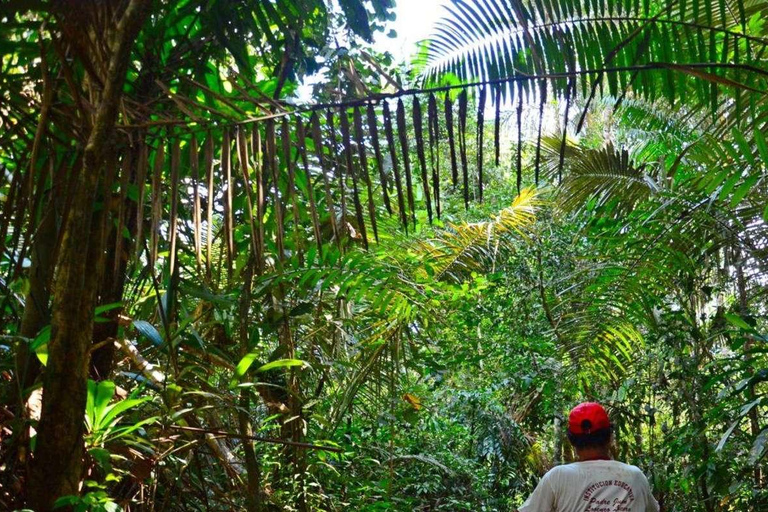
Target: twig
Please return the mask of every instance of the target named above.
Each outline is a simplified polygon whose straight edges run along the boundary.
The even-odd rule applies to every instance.
[[[110,340],[114,342],[116,346],[126,354],[138,368],[144,376],[159,388],[162,386],[166,379],[166,375],[156,369],[155,365],[154,365],[144,358],[137,348],[129,341],[125,339],[114,339],[110,338]]]
[[[221,431],[194,427],[190,427],[171,425],[170,428],[180,430],[205,434],[209,434],[226,438],[232,438],[244,440],[250,440],[276,444],[287,445],[310,449],[328,451],[337,453],[341,453],[345,450],[338,448],[307,443],[283,440],[279,439],[248,435],[244,435]]]

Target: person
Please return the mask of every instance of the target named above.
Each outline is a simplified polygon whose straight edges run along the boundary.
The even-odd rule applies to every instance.
[[[574,448],[578,458],[577,462],[555,467],[545,474],[533,492],[517,512],[659,512],[659,505],[653,496],[647,479],[639,468],[612,459],[609,450],[613,429],[607,413],[600,404],[591,402],[577,405],[569,415],[567,437]]]

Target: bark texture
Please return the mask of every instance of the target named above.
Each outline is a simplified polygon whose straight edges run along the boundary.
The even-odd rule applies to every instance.
[[[134,42],[148,14],[151,0],[131,0],[118,23],[110,42],[111,55],[103,91],[84,153],[82,170],[78,173],[70,214],[65,225],[57,268],[57,276],[53,289],[52,327],[48,364],[43,379],[44,389],[41,419],[38,427],[37,444],[28,487],[29,506],[39,512],[51,510],[59,497],[78,493],[82,474],[84,416],[91,339],[93,332],[93,315],[100,272],[91,266],[103,262],[103,237],[92,237],[94,217],[93,206],[104,169],[105,153],[114,130],[126,72]]]
[[[31,248],[30,258],[32,262],[29,273],[29,291],[26,296],[20,331],[20,335],[31,339],[36,337],[42,328],[50,323],[50,287],[53,271],[56,234],[56,221],[54,208],[52,203],[42,219],[37,234]],[[19,410],[23,410],[25,399],[25,391],[33,385],[40,372],[40,364],[38,359],[29,349],[29,344],[20,344],[16,356],[16,369],[21,392]]]

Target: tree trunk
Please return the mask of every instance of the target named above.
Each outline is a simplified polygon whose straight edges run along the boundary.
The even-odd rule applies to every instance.
[[[737,251],[734,256],[737,261],[736,267],[738,299],[739,299],[739,314],[743,317],[749,316],[749,308],[746,279],[744,273],[744,260],[740,251]],[[761,431],[758,415],[758,407],[753,407],[748,414],[750,425],[750,433],[755,440]],[[755,488],[760,489],[763,484],[762,472],[760,464],[756,463],[753,469],[753,480]],[[747,399],[748,403],[756,399],[755,385],[753,382],[748,385],[747,392]],[[744,353],[749,352],[752,348],[754,344],[754,337],[749,335],[744,345]],[[753,375],[754,371],[749,371],[748,375]]]
[[[103,168],[105,151],[113,134],[127,68],[134,42],[148,14],[151,0],[131,0],[118,24],[111,42],[111,56],[102,96],[85,150],[82,168],[75,178],[76,185],[69,216],[65,225],[57,268],[57,277],[53,289],[52,328],[48,364],[43,379],[44,387],[41,418],[39,423],[35,456],[31,469],[28,489],[29,505],[39,512],[51,511],[57,499],[63,496],[78,494],[82,473],[84,415],[91,339],[93,331],[93,316],[100,269],[88,267],[103,258],[103,237],[92,238],[93,208]]]
[[[105,257],[105,271],[104,276],[101,280],[98,296],[100,305],[112,304],[122,301],[126,280],[127,254],[132,254],[133,248],[132,244],[123,243],[120,250],[122,254],[117,255],[118,246],[117,237],[124,236],[113,222],[107,240],[107,249]],[[114,367],[115,343],[105,343],[92,353],[90,372],[91,378],[98,380],[108,379]],[[103,314],[109,321],[95,324],[92,340],[95,345],[117,336],[119,324],[119,316],[123,310],[119,307],[108,311]],[[133,239],[136,232],[136,203],[129,198],[123,197],[124,203],[118,210],[123,215],[123,223]],[[138,151],[134,148],[131,159],[134,163],[138,161]],[[118,263],[114,264],[117,259]]]
[[[25,299],[25,306],[21,321],[20,336],[32,339],[37,336],[42,328],[50,323],[50,300],[51,282],[53,274],[55,245],[56,241],[56,221],[55,208],[52,201],[38,228],[31,250],[30,258],[32,262],[29,273],[29,291]],[[19,402],[20,410],[23,410],[26,399],[24,391],[35,383],[40,371],[40,362],[30,350],[28,344],[20,344],[16,356],[16,372],[20,393]]]
[[[262,511],[261,486],[261,467],[253,446],[253,441],[243,439],[243,446],[247,476],[247,483],[246,506],[248,512],[258,512]],[[252,279],[255,262],[252,257],[245,267],[243,277],[243,287],[239,304],[240,320],[240,353],[241,357],[246,355],[250,349],[249,344],[249,327],[248,323],[250,307]],[[238,419],[241,436],[253,436],[253,430],[248,412],[250,408],[251,398],[251,391],[244,387],[240,392]]]
[[[556,413],[554,417],[554,448],[553,461],[555,466],[563,464],[563,445],[562,420],[559,414]]]
[[[51,202],[42,218],[32,245],[30,255],[32,262],[29,273],[29,290],[25,299],[25,306],[21,320],[20,335],[33,340],[43,328],[50,323],[50,290],[53,271],[56,237],[56,214],[53,202]],[[9,461],[17,466],[22,474],[27,474],[29,461],[28,457],[30,426],[30,416],[30,390],[40,374],[41,364],[27,342],[19,342],[15,358],[15,375],[18,394],[12,403],[18,419],[18,435],[15,440],[8,448],[11,452]]]

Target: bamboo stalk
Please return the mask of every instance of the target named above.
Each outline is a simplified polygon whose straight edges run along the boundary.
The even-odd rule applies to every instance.
[[[418,97],[414,97],[412,111],[415,136],[417,144],[417,155],[421,171],[422,186],[426,204],[429,222],[431,225],[433,221],[433,215],[430,188],[427,169],[423,136],[423,128],[422,109]]]
[[[347,173],[352,179],[353,189],[353,199],[356,218],[365,250],[369,249],[367,233],[359,192],[357,175],[354,168],[350,133],[350,129],[347,111],[342,110],[340,113],[340,126],[342,134],[342,140]]]
[[[207,225],[206,248],[206,265],[208,277],[211,278],[212,256],[213,224],[213,207],[215,199],[213,163],[213,154],[214,150],[212,133],[208,132],[205,143],[204,152],[205,171],[207,179]]]
[[[480,91],[478,103],[477,120],[477,155],[478,189],[478,198],[481,203],[483,200],[483,164],[484,160],[483,156],[484,144],[484,115],[487,92],[485,86],[483,86]]]
[[[308,161],[306,147],[306,134],[302,120],[299,116],[297,119],[297,135],[299,152],[303,165],[307,187],[307,193],[310,204],[310,210],[312,221],[315,240],[318,248],[318,254],[322,258],[322,238],[318,216],[317,208],[314,193],[314,187]]]
[[[341,238],[347,235],[347,221],[346,190],[343,169],[340,163],[339,154],[337,147],[337,142],[333,110],[326,111],[326,121],[328,128],[328,132],[329,136],[328,140],[330,152],[328,156],[332,164],[333,170],[338,181],[339,198],[339,202],[341,213],[341,222],[337,226],[338,233]]]
[[[264,229],[265,203],[266,199],[265,192],[265,184],[266,180],[265,175],[265,154],[264,147],[259,126],[257,124],[252,131],[252,141],[254,157],[255,178],[257,191],[256,202],[256,248],[255,252],[257,271],[259,274],[263,273],[265,265],[265,233]]]
[[[402,184],[399,169],[392,125],[391,114],[388,103],[385,101],[383,104],[383,117],[388,148],[392,162],[393,174],[395,178],[395,184],[397,192],[398,205],[400,217],[407,234],[408,226],[407,214],[402,188]]]
[[[362,121],[362,115],[360,107],[355,107],[354,112],[354,118],[355,140],[358,149],[359,167],[366,184],[367,192],[367,201],[369,217],[374,235],[375,241],[379,243],[378,231],[373,196],[372,183],[369,172],[366,150],[364,142],[364,135]]]
[[[537,187],[539,185],[541,150],[541,143],[544,109],[547,99],[547,82],[543,79],[540,83],[540,92],[539,113],[537,133],[537,138],[535,156],[535,183]]]
[[[449,143],[451,168],[451,172],[452,184],[455,190],[458,182],[458,166],[457,161],[455,139],[453,117],[453,105],[449,94],[446,94],[445,98],[444,107],[446,122],[446,126]]]
[[[468,102],[468,98],[466,90],[463,90],[459,96],[459,131],[458,135],[459,143],[459,150],[461,159],[463,182],[463,192],[465,207],[465,209],[468,209],[469,203],[469,184],[466,141],[466,126]]]
[[[251,246],[254,256],[257,252],[257,239],[258,235],[254,221],[255,214],[252,197],[252,185],[250,177],[248,147],[248,143],[245,131],[245,127],[238,127],[236,131],[236,144],[239,168],[243,177],[243,181],[248,212],[248,219],[251,235]]]
[[[285,238],[283,212],[284,208],[282,202],[282,198],[279,187],[279,176],[277,166],[277,160],[275,124],[273,120],[266,121],[266,137],[267,161],[273,182],[272,192],[273,200],[273,210],[275,217],[276,226],[275,233],[276,238],[277,260],[281,262],[284,258],[285,254],[285,249],[284,242]]]
[[[155,154],[152,183],[152,204],[151,241],[149,259],[149,264],[150,268],[154,267],[157,258],[159,239],[159,229],[160,219],[162,212],[161,192],[162,180],[162,169],[164,165],[165,141],[161,139]]]
[[[437,217],[440,218],[441,214],[440,179],[440,161],[439,138],[439,125],[437,105],[437,101],[434,94],[430,94],[428,104],[428,125],[430,152],[430,157],[432,172],[432,182],[435,206]]]
[[[501,97],[502,89],[499,85],[495,90],[494,107],[495,105],[494,132],[495,165],[497,168],[500,164],[500,134],[501,112]]]
[[[170,243],[169,265],[170,275],[174,275],[176,263],[177,228],[178,212],[178,195],[179,173],[180,147],[180,141],[174,138],[171,148],[171,194],[170,217],[169,231]]]
[[[388,190],[389,188],[388,181],[383,166],[383,160],[379,140],[377,121],[374,105],[369,103],[367,107],[367,121],[372,145],[374,149],[374,155],[382,191],[384,205],[390,216],[393,214]]]
[[[132,154],[133,148],[129,146],[125,151],[122,161],[120,172],[120,185],[119,200],[117,218],[117,225],[113,268],[113,272],[116,276],[119,272],[122,261],[124,257],[123,253],[123,249],[125,238],[123,234],[125,227],[125,218],[127,195],[127,191],[133,163]]]
[[[520,194],[522,182],[522,118],[523,104],[522,100],[523,96],[521,91],[518,96],[518,102],[516,114],[517,130],[517,140],[516,163],[516,181],[518,194]]]
[[[138,260],[145,245],[143,239],[144,216],[145,183],[148,166],[148,148],[144,140],[140,138],[139,142],[138,157],[136,172],[136,185],[138,190],[137,199],[136,222],[136,256]]]
[[[287,193],[291,202],[292,207],[294,242],[295,250],[299,260],[299,264],[303,266],[303,245],[300,230],[301,225],[300,220],[300,213],[295,182],[295,175],[294,162],[292,157],[292,153],[289,122],[287,118],[283,118],[281,125],[281,133],[283,160],[287,172],[288,182]]]
[[[233,204],[231,166],[231,142],[229,130],[225,129],[223,133],[221,155],[221,162],[225,185],[224,208],[224,223],[226,246],[226,258],[228,273],[230,277],[233,269],[234,247]]]
[[[337,226],[335,209],[332,195],[331,194],[329,181],[326,172],[326,167],[323,148],[322,135],[320,128],[319,119],[317,115],[313,113],[311,119],[313,140],[315,148],[315,152],[317,156],[323,181],[326,203],[333,235],[336,241],[337,246],[341,249],[341,242]]]
[[[199,169],[199,151],[197,137],[193,134],[190,141],[189,153],[190,167],[192,176],[193,188],[193,213],[194,235],[194,244],[196,259],[196,263],[199,271],[202,267],[202,234],[201,203],[199,189],[200,184]]]
[[[408,139],[407,127],[405,117],[405,109],[402,99],[399,99],[397,106],[397,123],[399,139],[402,151],[403,162],[403,166],[405,173],[406,187],[408,204],[414,228],[414,230],[416,226],[415,209],[411,168],[410,163],[410,153]]]

